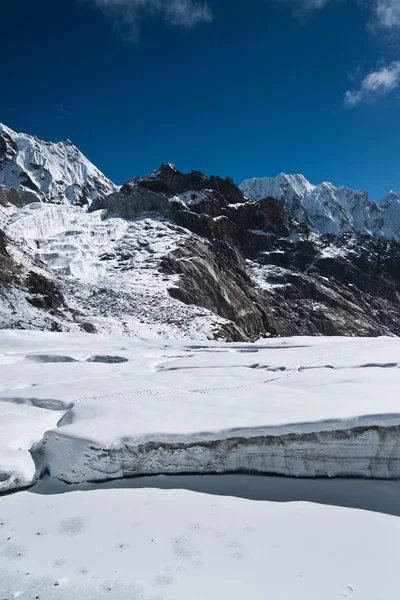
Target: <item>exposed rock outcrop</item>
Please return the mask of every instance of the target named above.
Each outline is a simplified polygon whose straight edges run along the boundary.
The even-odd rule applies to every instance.
[[[266,330],[266,316],[263,311],[257,289],[246,272],[245,262],[239,251],[222,241],[204,242],[194,237],[188,242],[169,254],[161,263],[161,271],[180,275],[180,285],[169,289],[170,294],[186,304],[194,304],[205,308],[233,322],[236,326],[230,339],[245,340],[258,338],[261,332]]]
[[[234,323],[236,339],[252,339],[264,335],[400,335],[400,243],[349,233],[338,236],[313,234],[306,225],[293,221],[277,199],[265,198],[257,202],[244,199],[231,180],[208,178],[197,172],[184,175],[171,165],[163,165],[150,176],[135,178],[123,186],[120,192],[99,200],[92,205],[92,209],[103,208],[127,218],[155,214],[171,220],[195,234],[162,261],[161,271],[180,275],[179,285],[170,289],[170,294],[186,303],[204,307]]]
[[[164,164],[152,174],[148,176],[142,176],[136,177],[124,184],[121,188],[121,193],[129,195],[132,189],[135,185],[139,185],[141,188],[156,192],[161,192],[170,196],[183,193],[189,190],[194,191],[199,191],[208,189],[217,191],[230,203],[236,203],[245,201],[244,195],[230,177],[225,179],[217,176],[212,176],[208,178],[202,173],[198,171],[193,171],[188,174],[181,173],[174,165],[168,164]]]
[[[9,188],[5,186],[0,186],[0,206],[6,207],[11,205],[12,206],[21,207],[25,205],[30,203],[37,202],[37,197],[33,193],[16,189],[17,188]]]

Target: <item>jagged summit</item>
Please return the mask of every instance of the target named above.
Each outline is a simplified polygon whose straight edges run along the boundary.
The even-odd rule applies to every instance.
[[[212,190],[221,193],[231,203],[240,203],[246,201],[243,194],[230,177],[224,178],[212,175],[208,177],[199,171],[194,170],[185,174],[178,170],[176,166],[169,163],[165,163],[155,170],[150,175],[135,177],[127,182],[122,186],[120,191],[124,194],[128,195],[137,186],[152,192],[161,192],[169,196],[180,194],[190,191]]]
[[[55,143],[41,141],[37,137],[17,132],[0,123],[0,184],[5,186],[34,194],[39,201],[58,203],[68,202],[73,204],[84,205],[89,203],[97,197],[111,193],[118,188],[108,179],[68,140]]]
[[[342,186],[337,187],[328,181],[315,185],[311,184],[302,174],[290,175],[282,173],[275,177],[254,178],[243,181],[239,186],[242,192],[251,199],[258,200],[270,196],[274,197],[281,201],[290,214],[295,220],[303,222],[314,231],[318,233],[332,233],[337,235],[345,231],[352,231],[379,237],[400,239],[400,193],[391,192],[379,203],[370,200],[367,191],[358,191]]]

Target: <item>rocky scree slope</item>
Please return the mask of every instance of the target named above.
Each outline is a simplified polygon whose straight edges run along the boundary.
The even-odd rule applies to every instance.
[[[361,192],[345,187],[336,187],[327,181],[317,185],[313,185],[302,175],[289,175],[282,173],[275,177],[256,178],[245,180],[240,184],[240,188],[245,195],[252,199],[257,200],[271,196],[280,200],[287,211],[293,218],[306,224],[313,231],[324,234],[329,233],[338,234],[348,231],[389,239],[400,239],[400,194],[392,191],[378,203],[371,201],[367,192]]]

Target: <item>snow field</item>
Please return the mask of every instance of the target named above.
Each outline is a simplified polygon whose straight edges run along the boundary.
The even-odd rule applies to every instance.
[[[300,502],[288,503],[259,502],[238,498],[217,496],[183,490],[137,489],[99,489],[91,491],[72,491],[54,495],[33,494],[34,490],[0,498],[0,590],[3,598],[80,599],[192,600],[231,598],[237,600],[247,597],[259,600],[272,597],[281,600],[335,600],[340,598],[397,600],[400,581],[398,572],[400,524],[399,518],[373,512]]]
[[[400,373],[400,346],[397,338],[294,338],[264,341],[254,344],[234,344],[171,342],[77,334],[1,331],[0,335],[1,359],[1,409],[13,426],[5,426],[2,435],[3,453],[0,461],[4,489],[15,487],[16,462],[20,456],[26,483],[46,472],[68,482],[104,480],[140,474],[160,473],[252,471],[300,476],[355,476],[393,478],[399,477],[400,462],[398,386]],[[21,440],[16,449],[14,440],[19,418],[21,422]],[[27,460],[30,465],[29,477],[26,471]]]

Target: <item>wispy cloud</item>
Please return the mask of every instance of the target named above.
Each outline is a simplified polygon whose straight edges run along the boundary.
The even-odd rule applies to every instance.
[[[369,24],[371,29],[375,30],[384,28],[388,30],[400,29],[400,0],[354,0],[361,6],[365,7],[371,11],[371,18]],[[296,12],[300,11],[304,13],[311,13],[322,8],[331,3],[338,0],[281,0],[291,3],[295,8]]]
[[[372,101],[396,89],[400,84],[400,61],[392,61],[389,65],[385,66],[378,70],[370,73],[363,79],[359,88],[355,90],[348,90],[345,94],[345,104],[351,107],[355,106],[361,102],[365,102]]]
[[[400,0],[376,0],[374,7],[374,18],[373,25],[384,29],[391,30],[400,29]]]
[[[158,14],[171,25],[180,27],[190,29],[201,23],[207,23],[212,21],[212,14],[206,2],[198,0],[89,0],[93,4],[104,12],[104,14],[112,20],[114,25],[121,29],[130,40],[135,41],[138,39],[139,31],[139,23],[142,16],[146,13]]]
[[[354,107],[364,102],[373,102],[400,87],[400,60],[395,60],[384,66],[371,72],[362,79],[358,88],[347,90],[344,96],[344,103],[349,107]],[[400,0],[355,0],[360,7],[369,11],[369,16],[366,20],[366,25],[372,33],[387,41],[400,41]],[[282,2],[289,2],[294,8],[295,12],[301,16],[309,16],[313,13],[338,0],[278,0]],[[353,81],[359,80],[359,72],[348,77]]]

